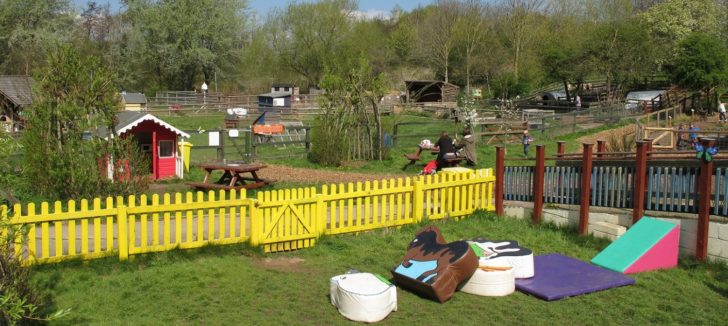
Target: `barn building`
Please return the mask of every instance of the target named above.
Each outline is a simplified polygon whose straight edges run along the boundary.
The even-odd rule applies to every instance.
[[[32,104],[32,89],[34,82],[32,78],[28,76],[0,76],[0,130],[7,132],[15,132],[21,130],[24,119],[21,112]]]
[[[432,80],[412,80],[408,81],[405,81],[407,91],[406,94],[406,98],[407,102],[421,103],[456,102],[459,90],[459,86],[442,81]]]
[[[123,110],[128,111],[146,111],[147,107],[147,99],[145,95],[141,93],[130,93],[123,92],[121,95],[121,99]]]

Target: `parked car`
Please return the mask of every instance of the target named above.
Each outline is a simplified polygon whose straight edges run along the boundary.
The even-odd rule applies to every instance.
[[[636,91],[630,92],[626,95],[625,100],[625,109],[630,110],[639,110],[643,108],[643,102],[646,102],[646,106],[648,109],[652,109],[652,104],[654,99],[655,106],[659,106],[660,96],[666,94],[666,90],[645,90],[643,91]]]

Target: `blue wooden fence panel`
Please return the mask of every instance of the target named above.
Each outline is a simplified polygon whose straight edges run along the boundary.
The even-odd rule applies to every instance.
[[[651,166],[647,170],[647,183],[645,209],[659,211],[691,213],[697,213],[698,187],[700,168],[693,167]],[[621,208],[632,208],[632,191],[634,183],[634,167],[593,167],[592,172],[591,195],[590,204],[594,206]],[[582,170],[580,167],[563,167],[547,166],[544,172],[544,203],[578,205],[580,197],[580,182]],[[505,179],[504,200],[532,201],[532,191],[534,171],[534,166],[505,166]],[[713,177],[713,187],[711,195],[711,213],[715,215],[728,216],[728,168],[717,168]]]

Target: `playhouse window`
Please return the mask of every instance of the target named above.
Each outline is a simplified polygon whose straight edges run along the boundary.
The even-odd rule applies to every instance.
[[[172,157],[174,154],[173,145],[173,141],[169,140],[164,140],[166,141],[159,141],[159,157],[161,158],[168,157]]]

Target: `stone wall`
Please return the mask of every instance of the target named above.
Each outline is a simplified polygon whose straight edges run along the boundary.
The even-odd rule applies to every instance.
[[[590,212],[588,232],[597,237],[607,238],[613,241],[619,238],[632,224],[632,214],[616,213]],[[708,258],[728,262],[728,223],[710,222],[709,228],[708,251]],[[679,244],[681,254],[694,255],[696,250],[697,236],[697,219],[691,218],[663,217],[655,217],[655,218],[680,225],[680,239]],[[543,209],[543,221],[551,222],[559,226],[578,226],[579,211],[560,208]],[[519,218],[531,218],[532,210],[525,202],[523,206],[511,203],[504,206],[504,215]]]

